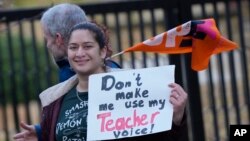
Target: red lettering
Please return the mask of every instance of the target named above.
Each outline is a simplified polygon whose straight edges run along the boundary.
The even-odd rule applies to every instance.
[[[112,120],[108,120],[106,124],[106,126],[105,126],[107,131],[111,131],[115,130],[115,129],[114,125],[113,127],[108,127],[110,126],[115,122]]]
[[[126,128],[128,128],[128,129],[133,127],[133,125],[129,125],[129,123],[127,122],[131,121],[131,117],[128,117],[126,120]]]
[[[97,119],[101,119],[101,132],[109,131],[120,130],[124,130],[140,126],[145,126],[149,124],[149,123],[152,124],[155,122],[156,116],[160,114],[160,112],[155,112],[150,115],[152,116],[148,116],[147,114],[138,115],[136,109],[135,109],[133,113],[133,116],[129,117],[121,117],[116,119],[112,119],[111,114],[111,112],[104,113],[100,114],[97,115]]]
[[[152,114],[151,117],[150,123],[153,124],[154,122],[154,118],[155,120],[156,115],[160,114],[160,112],[156,112]]]
[[[100,119],[101,117],[101,132],[104,132],[104,126],[105,128],[104,124],[105,126],[105,121],[106,117],[107,117],[111,116],[111,112],[109,112],[107,113],[98,114],[97,116],[97,119]]]
[[[124,130],[125,128],[125,122],[124,118],[118,118],[116,121],[115,126],[117,130]]]
[[[144,119],[145,120],[147,117],[147,116],[148,115],[144,114],[140,117],[141,116],[137,116],[136,111],[135,109],[134,111],[134,126],[139,126],[147,124],[147,121],[146,123],[142,123]]]

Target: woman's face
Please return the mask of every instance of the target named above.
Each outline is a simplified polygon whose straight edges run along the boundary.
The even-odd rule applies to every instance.
[[[77,30],[73,31],[70,37],[68,48],[68,59],[71,66],[74,69],[76,73],[84,75],[89,75],[91,74],[103,72],[103,61],[106,55],[106,48],[101,49],[97,41],[95,40],[93,32],[83,29],[79,29],[81,30]]]

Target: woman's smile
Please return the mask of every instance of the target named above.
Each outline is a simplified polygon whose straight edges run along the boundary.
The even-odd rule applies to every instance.
[[[91,59],[75,59],[74,62],[76,62],[77,65],[82,66],[87,64],[90,60]]]

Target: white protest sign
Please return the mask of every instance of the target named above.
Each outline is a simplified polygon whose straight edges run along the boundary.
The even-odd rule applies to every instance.
[[[89,79],[88,123],[87,130],[87,140],[98,140],[115,139],[128,137],[139,136],[170,130],[172,125],[172,120],[173,110],[172,106],[169,102],[170,93],[171,89],[167,85],[174,82],[174,73],[175,65],[170,65],[168,66],[154,67],[150,68],[119,71],[114,72],[91,75]]]

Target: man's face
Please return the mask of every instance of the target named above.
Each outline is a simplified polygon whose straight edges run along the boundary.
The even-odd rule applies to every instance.
[[[57,37],[53,37],[50,35],[46,27],[47,26],[42,26],[42,28],[45,40],[46,40],[46,45],[49,51],[52,55],[53,57],[56,61],[59,60],[60,60],[65,57],[65,53],[66,54],[64,49],[66,48],[64,46],[63,48],[63,43],[59,42],[61,43],[58,42],[57,44],[56,39]],[[58,38],[62,38],[60,37],[58,37]]]
[[[46,27],[44,26],[42,26],[43,33],[45,41],[46,41],[46,45],[50,52],[51,50],[52,52],[54,45],[55,47],[55,40],[49,33]]]

